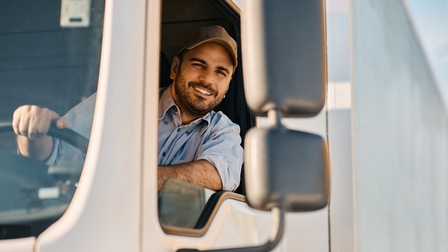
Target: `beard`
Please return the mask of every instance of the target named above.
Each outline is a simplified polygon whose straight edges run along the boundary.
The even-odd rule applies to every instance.
[[[174,90],[177,98],[175,101],[177,105],[180,109],[182,113],[195,118],[200,118],[204,116],[216,107],[223,99],[224,95],[219,95],[218,92],[209,85],[207,85],[201,82],[190,82],[186,83],[186,81],[181,74],[178,74],[174,82]],[[192,89],[195,87],[199,87],[206,90],[212,94],[213,100],[209,101],[203,97],[199,97],[192,93]]]

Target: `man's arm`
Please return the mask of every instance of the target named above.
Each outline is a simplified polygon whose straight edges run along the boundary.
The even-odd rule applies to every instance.
[[[53,146],[53,138],[47,135],[49,129],[52,122],[55,122],[58,128],[64,128],[68,125],[68,120],[60,117],[57,113],[49,109],[40,107],[33,105],[23,105],[16,109],[13,115],[13,119],[12,124],[14,131],[17,136],[17,142],[19,151],[21,155],[34,158],[43,161],[47,159],[51,153]]]
[[[177,179],[188,183],[197,185],[201,187],[206,188],[217,191],[222,189],[222,184],[220,176],[215,166],[208,161],[204,160],[199,160],[195,161],[176,165],[164,166],[158,166],[158,191],[160,191],[165,181],[169,178]]]
[[[218,113],[211,121],[207,131],[203,133],[204,141],[195,152],[194,161],[158,167],[158,189],[160,190],[165,181],[169,178],[177,179],[182,181],[213,190],[223,190],[234,191],[239,186],[242,165],[243,161],[243,150],[240,145],[241,141],[239,126],[233,123],[223,113]]]
[[[21,155],[27,157],[31,157],[36,159],[42,161],[46,160],[50,155],[52,150],[53,142],[52,137],[46,135],[40,138],[36,139],[31,139],[26,136],[17,135],[17,143],[18,149]]]

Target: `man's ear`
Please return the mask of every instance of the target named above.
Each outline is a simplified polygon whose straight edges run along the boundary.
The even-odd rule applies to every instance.
[[[170,77],[173,81],[177,75],[180,64],[180,61],[178,56],[175,56],[173,59],[170,70]]]

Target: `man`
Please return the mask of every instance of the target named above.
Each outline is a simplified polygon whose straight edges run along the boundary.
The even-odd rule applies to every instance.
[[[239,184],[241,167],[243,160],[243,151],[240,145],[239,126],[233,123],[221,112],[214,112],[213,109],[222,101],[229,87],[230,81],[237,65],[237,47],[236,43],[221,26],[211,26],[194,29],[177,56],[173,60],[170,70],[170,77],[174,82],[161,93],[159,103],[158,175],[159,191],[167,178],[173,178],[214,190],[235,190]],[[78,105],[61,118],[57,113],[48,109],[29,105],[20,106],[13,114],[13,125],[17,138],[19,151],[22,155],[33,157],[53,165],[58,165],[62,162],[72,162],[74,155],[79,159],[80,154],[69,150],[65,143],[53,139],[46,134],[52,121],[60,128],[70,127],[77,131],[89,135],[91,125],[87,127],[85,123],[91,121],[95,96],[93,95]]]

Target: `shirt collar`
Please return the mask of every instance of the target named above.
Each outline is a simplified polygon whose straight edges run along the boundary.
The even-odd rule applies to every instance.
[[[161,88],[159,91],[159,93],[163,93],[160,95],[159,104],[159,110],[158,114],[159,120],[161,120],[165,117],[166,113],[171,107],[176,106],[177,108],[177,105],[175,103],[171,93],[171,85],[167,88]]]
[[[167,88],[163,88],[159,89],[159,92],[163,92],[162,93],[159,100],[159,110],[158,114],[159,120],[162,120],[165,116],[168,110],[174,106],[178,109],[179,109],[177,105],[175,104],[171,91],[171,85]],[[193,121],[191,124],[196,123],[203,121],[207,122],[207,126],[204,128],[208,128],[210,124],[211,117],[210,112],[204,116]]]

